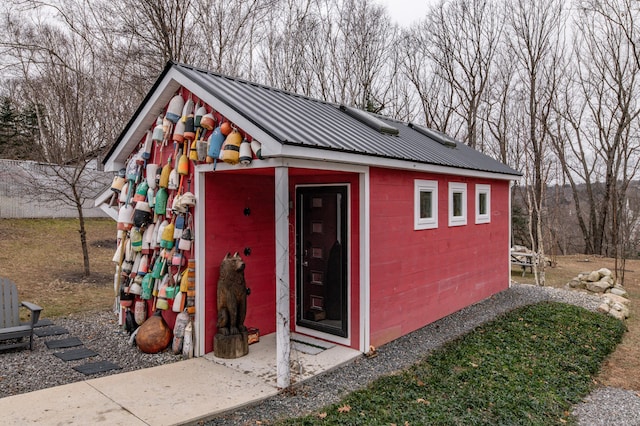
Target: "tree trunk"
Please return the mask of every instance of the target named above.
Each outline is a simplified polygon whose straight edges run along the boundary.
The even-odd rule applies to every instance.
[[[84,271],[84,276],[89,278],[90,274],[90,261],[88,248],[86,227],[85,220],[83,212],[82,204],[82,200],[77,192],[75,187],[73,187],[74,198],[76,202],[76,208],[78,212],[79,228],[78,233],[79,231],[83,257]]]

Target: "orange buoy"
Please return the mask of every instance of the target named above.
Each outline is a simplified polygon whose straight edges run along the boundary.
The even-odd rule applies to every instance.
[[[178,174],[184,176],[189,174],[189,160],[186,154],[183,153],[179,158],[177,170],[178,170]]]
[[[226,121],[225,120],[220,126],[221,133],[225,136],[227,136],[231,133],[233,129],[230,122]]]

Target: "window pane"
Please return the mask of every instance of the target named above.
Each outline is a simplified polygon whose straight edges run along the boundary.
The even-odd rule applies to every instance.
[[[463,214],[463,210],[462,201],[463,197],[461,192],[454,192],[453,195],[453,216],[458,217],[462,216]]]
[[[433,193],[430,191],[420,191],[420,219],[427,219],[433,217],[432,212],[432,197]]]
[[[482,215],[486,215],[487,213],[487,194],[485,193],[481,193],[480,192],[478,201],[479,205],[479,214]]]

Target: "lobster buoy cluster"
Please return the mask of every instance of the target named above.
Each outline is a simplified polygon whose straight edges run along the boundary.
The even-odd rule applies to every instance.
[[[193,323],[195,312],[195,265],[193,240],[195,233],[193,218],[196,199],[190,188],[195,165],[211,163],[215,171],[218,162],[247,167],[256,159],[263,159],[261,144],[211,107],[182,89],[171,98],[164,111],[145,133],[136,151],[131,154],[125,165],[114,177],[111,187],[113,192],[112,203],[118,202],[117,245],[113,258],[115,264],[114,289],[122,318],[126,318],[127,330],[143,352],[153,353],[165,350],[173,339],[173,353],[182,352],[185,357],[193,355]],[[166,324],[175,322],[173,330]]]

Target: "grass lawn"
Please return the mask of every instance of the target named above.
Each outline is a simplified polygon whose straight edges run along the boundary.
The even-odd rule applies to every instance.
[[[625,325],[618,320],[574,306],[556,303],[541,303],[512,311],[435,351],[411,368],[393,375],[380,378],[366,388],[348,395],[340,402],[308,416],[284,421],[284,425],[340,424],[345,425],[470,425],[521,424],[532,425],[571,424],[575,421],[570,415],[570,407],[588,394],[603,360],[613,351],[625,332]]]
[[[79,234],[79,221],[75,219],[0,219],[0,275],[14,281],[18,288],[20,300],[33,302],[43,307],[42,317],[49,318],[63,317],[77,313],[110,309],[114,300],[113,275],[115,271],[112,258],[116,248],[116,223],[110,219],[87,219],[86,226],[90,260],[91,277],[83,277],[83,260]]]

